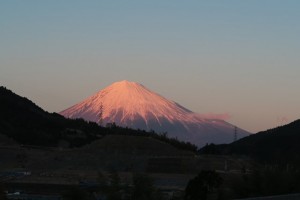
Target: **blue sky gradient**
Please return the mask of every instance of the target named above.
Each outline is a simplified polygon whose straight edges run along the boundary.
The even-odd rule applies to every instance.
[[[249,131],[254,132],[274,127],[300,118],[300,95],[299,91],[300,81],[300,1],[255,0],[247,1],[232,0],[228,1],[117,1],[68,1],[10,0],[0,2],[0,83],[17,93],[26,96],[50,112],[58,112],[68,107],[112,83],[123,79],[139,82],[160,94],[181,104],[189,109],[199,113],[227,113],[232,116],[228,121]]]

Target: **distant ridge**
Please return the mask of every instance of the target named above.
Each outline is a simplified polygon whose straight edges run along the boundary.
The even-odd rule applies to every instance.
[[[201,149],[200,148],[200,153],[209,154],[232,154],[247,155],[267,163],[279,164],[296,164],[300,166],[300,147],[299,143],[300,139],[300,119],[283,126],[278,127],[257,133],[241,139],[237,141],[227,145],[209,145]]]
[[[169,100],[156,93],[151,91],[141,84],[124,80],[119,82],[114,83],[79,103],[61,112],[62,115],[69,118],[82,118],[86,120],[96,122],[104,125],[113,122],[120,126],[146,130],[153,130],[157,132],[167,132],[169,137],[175,137],[181,140],[190,142],[199,146],[203,146],[207,143],[228,143],[233,141],[234,125],[228,123],[223,120],[219,119],[204,118],[197,114],[187,109],[175,102]],[[239,138],[243,137],[250,134],[246,131],[238,128]]]

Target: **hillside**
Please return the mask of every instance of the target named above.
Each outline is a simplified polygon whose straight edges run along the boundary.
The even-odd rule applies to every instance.
[[[141,155],[156,156],[188,156],[195,155],[190,151],[182,151],[176,148],[171,145],[151,137],[138,136],[124,135],[107,135],[102,139],[94,142],[81,148],[83,151],[92,153],[101,150],[107,152],[119,154]]]
[[[149,132],[118,127],[114,124],[112,124],[108,127],[102,127],[95,123],[91,122],[87,122],[82,119],[67,119],[56,113],[48,113],[36,105],[31,101],[24,97],[21,97],[4,87],[0,87],[0,134],[5,135],[7,141],[7,137],[14,140],[20,144],[27,145],[48,146],[79,147],[90,143],[106,135],[126,135],[150,137],[154,140],[158,140],[164,144],[168,143],[177,148],[195,151],[196,147],[188,143],[181,142],[177,140],[168,138],[164,135],[159,135],[153,132]]]
[[[227,154],[238,154],[247,155],[255,158],[261,161],[272,163],[281,164],[285,164],[291,162],[295,164],[300,164],[300,147],[299,143],[300,139],[300,119],[286,125],[257,133],[241,139],[237,141],[227,145],[214,145],[212,144],[205,147],[200,150],[200,153]]]
[[[97,124],[87,123],[82,120],[72,120],[66,119],[58,114],[54,113],[49,113],[45,111],[26,98],[18,96],[11,91],[3,87],[0,87],[0,127],[1,133],[9,137],[22,144],[49,146],[56,146],[60,140],[68,140],[71,146],[76,146],[81,145],[95,139],[95,135],[98,134],[101,129]]]

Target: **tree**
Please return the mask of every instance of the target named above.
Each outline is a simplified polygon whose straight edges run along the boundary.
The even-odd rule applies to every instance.
[[[162,199],[162,196],[160,194],[160,192],[156,190],[153,184],[153,180],[150,177],[143,174],[135,174],[133,178],[133,192],[132,199],[135,200],[157,200]]]
[[[211,193],[222,184],[222,178],[214,171],[209,171],[211,170],[205,171],[203,170],[194,178],[189,181],[187,186],[185,190],[185,200],[206,200],[209,193]]]

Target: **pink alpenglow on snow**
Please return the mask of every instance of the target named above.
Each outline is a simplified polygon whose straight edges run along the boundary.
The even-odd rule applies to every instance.
[[[62,115],[69,118],[82,118],[88,121],[96,122],[102,125],[113,122],[120,126],[146,130],[153,130],[159,133],[167,132],[168,137],[175,137],[181,140],[190,142],[199,146],[203,146],[207,143],[228,143],[233,141],[234,135],[234,125],[230,124],[225,121],[230,116],[227,114],[197,114],[187,109],[175,102],[167,99],[156,93],[151,91],[139,83],[132,82],[124,81],[116,82],[93,95],[81,102],[61,112]],[[250,134],[248,132],[238,128],[238,134],[239,138]]]

